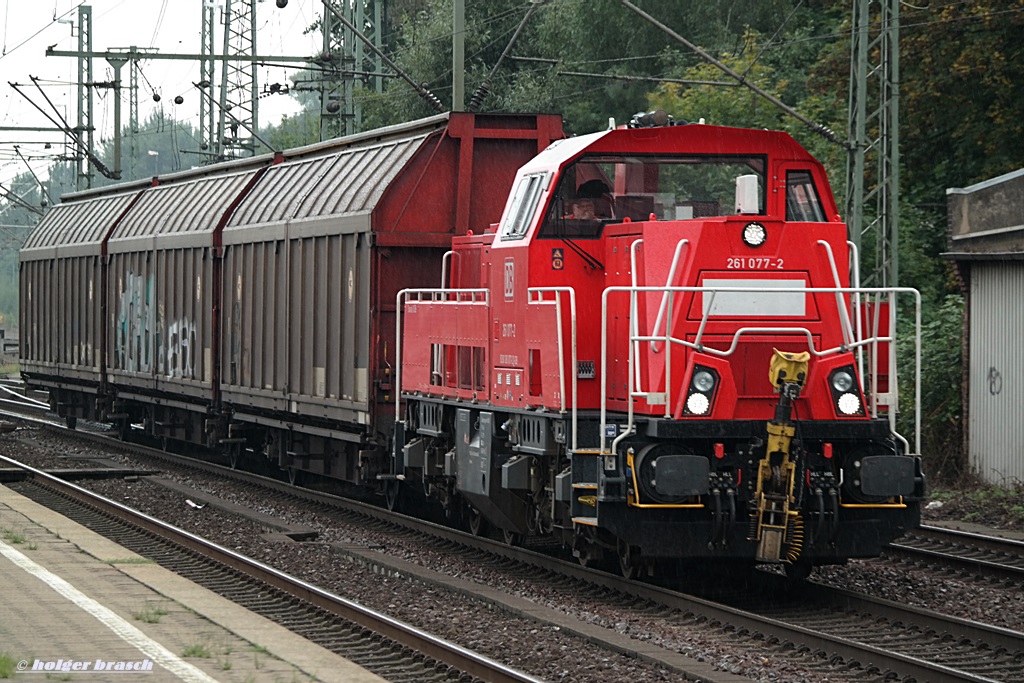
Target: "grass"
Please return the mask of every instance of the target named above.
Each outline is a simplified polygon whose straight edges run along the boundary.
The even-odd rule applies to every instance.
[[[147,606],[144,610],[133,612],[133,616],[136,620],[152,624],[158,623],[162,617],[168,614],[167,610],[160,607]]]
[[[5,528],[3,531],[3,538],[13,544],[22,544],[27,540],[27,536],[23,533],[18,533],[10,529]]]
[[[6,653],[0,653],[0,679],[12,678],[16,670],[16,661],[13,657]]]
[[[194,643],[185,647],[181,655],[185,657],[202,658],[207,658],[211,657],[211,652],[207,645],[200,643]]]
[[[929,492],[929,503],[940,502],[941,506],[937,508],[933,507],[929,515],[945,519],[950,519],[1007,529],[1024,529],[1024,483],[1015,483],[1011,486],[993,486],[967,481],[945,488],[935,488]]]
[[[110,565],[117,565],[121,564],[128,565],[132,565],[155,564],[154,560],[143,557],[134,557],[130,558],[117,558],[105,560],[106,563]]]

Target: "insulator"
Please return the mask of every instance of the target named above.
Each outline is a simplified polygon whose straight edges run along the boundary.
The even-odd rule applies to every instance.
[[[474,111],[478,109],[486,98],[489,93],[489,84],[485,82],[480,85],[475,92],[472,97],[469,104],[469,110]]]

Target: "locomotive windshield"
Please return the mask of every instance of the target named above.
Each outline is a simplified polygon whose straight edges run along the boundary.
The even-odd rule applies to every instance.
[[[584,157],[564,170],[550,202],[540,237],[598,238],[604,224],[629,220],[681,220],[735,214],[736,179],[741,176],[757,176],[758,213],[764,213],[764,196],[766,159],[762,156],[685,156],[592,155]]]

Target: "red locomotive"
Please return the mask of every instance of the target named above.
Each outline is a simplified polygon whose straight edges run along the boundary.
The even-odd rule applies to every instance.
[[[822,166],[786,133],[699,125],[642,126],[656,117],[643,116],[627,127],[558,141],[520,170],[500,222],[483,234],[455,238],[438,289],[410,289],[400,293],[400,385],[405,410],[399,409],[395,442],[398,479],[418,482],[444,502],[468,501],[472,529],[490,522],[512,540],[529,534],[560,537],[584,564],[617,556],[626,575],[649,570],[663,560],[718,558],[783,564],[802,575],[816,565],[878,554],[884,544],[918,523],[925,483],[917,450],[894,431],[895,379],[890,298],[913,290],[863,290],[850,285],[856,261]]]
[[[144,433],[171,448],[177,443],[205,445],[239,462],[268,462],[294,475],[308,472],[382,490],[393,505],[406,493],[425,493],[479,534],[489,524],[513,541],[529,535],[560,539],[585,563],[617,557],[625,574],[636,574],[666,559],[783,563],[797,573],[851,557],[878,555],[883,544],[917,523],[924,485],[916,433],[913,446],[895,432],[894,296],[911,290],[862,290],[849,277],[857,265],[822,167],[785,133],[696,125],[642,126],[664,116],[641,116],[629,127],[565,139],[558,116],[451,113],[299,149],[66,196],[40,222],[21,252],[22,371],[28,385],[49,389],[52,408],[73,426],[79,418],[110,422],[127,438]]]

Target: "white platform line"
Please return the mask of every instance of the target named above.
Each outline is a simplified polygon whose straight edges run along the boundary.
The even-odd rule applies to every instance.
[[[63,597],[96,618],[119,637],[136,648],[155,663],[161,666],[188,683],[219,683],[215,679],[191,664],[181,659],[137,628],[101,604],[81,592],[65,580],[47,570],[4,542],[0,541],[0,553],[24,570],[42,581]]]

